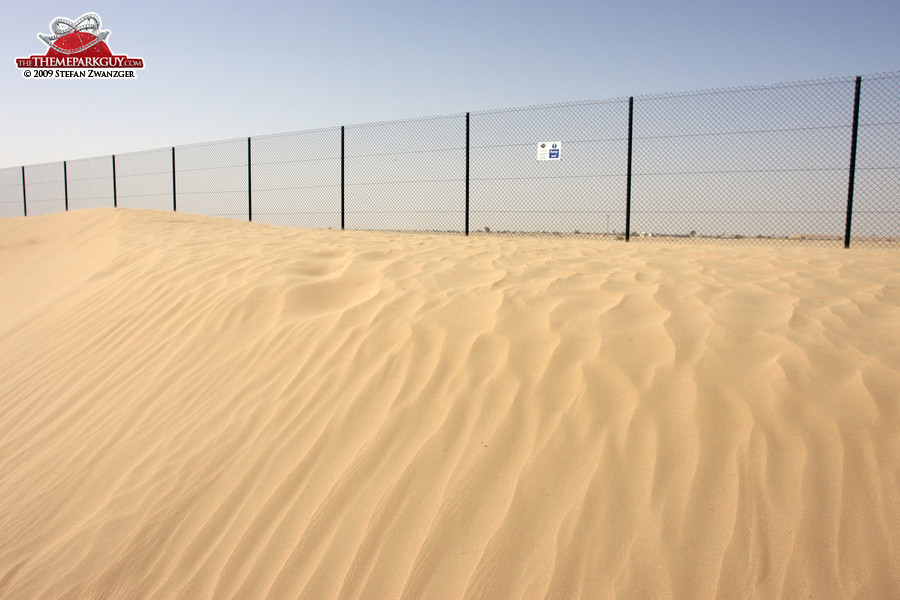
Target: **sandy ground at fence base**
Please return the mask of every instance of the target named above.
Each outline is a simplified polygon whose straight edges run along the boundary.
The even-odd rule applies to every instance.
[[[896,250],[740,247],[295,230],[172,213],[105,209],[0,221],[0,598],[895,598],[900,597],[900,256]]]

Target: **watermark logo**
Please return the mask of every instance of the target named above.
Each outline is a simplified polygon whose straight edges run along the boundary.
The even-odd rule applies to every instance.
[[[56,17],[50,24],[50,34],[38,33],[37,36],[48,48],[45,55],[34,55],[24,58],[16,58],[16,64],[25,78],[135,78],[137,71],[144,68],[144,62],[142,58],[114,54],[106,43],[110,35],[110,30],[102,30],[100,16],[95,13],[87,13],[74,20],[63,17]]]

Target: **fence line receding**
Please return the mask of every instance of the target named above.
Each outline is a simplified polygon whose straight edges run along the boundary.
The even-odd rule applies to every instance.
[[[493,110],[257,136],[107,156],[0,169],[0,218],[111,206],[173,210],[303,228],[424,231],[484,234],[565,235],[628,240],[747,241],[900,247],[900,71],[866,76]]]

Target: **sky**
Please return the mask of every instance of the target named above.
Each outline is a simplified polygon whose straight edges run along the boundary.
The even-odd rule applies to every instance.
[[[900,4],[894,0],[708,2],[645,0],[611,3],[595,1],[482,1],[290,2],[184,1],[172,4],[69,0],[14,3],[3,8],[5,29],[0,46],[5,68],[0,69],[0,167],[34,164],[263,134],[577,100],[598,100],[652,94],[875,73],[900,69]],[[54,17],[76,18],[87,12],[99,13],[111,52],[145,59],[137,80],[44,80],[24,78],[14,59],[47,52],[37,33],[47,33]]]

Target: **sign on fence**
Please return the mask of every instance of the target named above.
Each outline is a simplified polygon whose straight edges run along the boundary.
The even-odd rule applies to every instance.
[[[561,141],[554,141],[552,142],[539,142],[537,149],[537,160],[560,160],[560,151]]]

